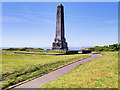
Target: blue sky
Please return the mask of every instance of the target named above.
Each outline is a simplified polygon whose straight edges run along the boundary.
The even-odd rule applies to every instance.
[[[30,2],[32,3],[24,2],[17,2],[19,3],[12,2],[6,3],[8,2],[3,2],[5,3],[2,3],[2,40],[2,46],[5,47],[23,47],[27,46],[32,47],[51,47],[55,37],[56,23],[56,15],[58,2]],[[64,7],[65,25],[65,36],[69,47],[74,47],[91,46],[100,45],[100,46],[118,43],[118,3],[116,2],[78,2],[61,2],[61,5],[62,3]]]

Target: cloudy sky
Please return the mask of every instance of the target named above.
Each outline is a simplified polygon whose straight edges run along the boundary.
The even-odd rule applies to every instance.
[[[57,8],[58,2],[30,2],[32,3],[26,2],[17,2],[19,3],[11,2],[5,2],[3,3],[2,4],[2,40],[3,38],[2,46],[5,47],[23,47],[27,46],[36,47],[51,47],[55,37],[56,23],[56,18]],[[106,45],[113,44],[118,42],[118,3],[116,2],[65,2],[60,2],[62,3],[64,7],[65,25],[65,36],[68,43],[69,47],[76,47],[89,46],[102,45]]]

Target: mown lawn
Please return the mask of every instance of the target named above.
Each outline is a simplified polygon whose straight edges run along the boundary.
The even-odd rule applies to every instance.
[[[118,52],[102,52],[101,55],[103,56],[95,60],[90,61],[86,63],[80,65],[74,69],[70,72],[60,77],[55,80],[54,80],[43,86],[40,88],[118,88]]]
[[[53,70],[59,67],[70,63],[84,58],[90,56],[90,55],[83,54],[81,55],[82,54],[66,55],[59,56],[45,55],[26,55],[20,54],[22,55],[18,54],[6,54],[8,53],[12,53],[10,52],[4,52],[3,50],[2,57],[2,77],[3,79],[2,84],[3,82],[2,88],[5,88],[12,85],[16,84],[20,82],[36,76],[40,76]]]

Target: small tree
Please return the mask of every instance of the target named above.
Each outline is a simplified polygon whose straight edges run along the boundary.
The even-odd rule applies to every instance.
[[[21,48],[20,51],[26,51],[28,49],[33,49],[35,48],[25,47],[23,48]]]
[[[41,50],[45,50],[42,48],[37,48],[37,49]]]
[[[14,48],[9,48],[8,50],[10,51],[14,51]]]

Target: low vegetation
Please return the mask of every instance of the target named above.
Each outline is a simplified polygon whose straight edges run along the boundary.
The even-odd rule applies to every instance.
[[[15,84],[16,84],[23,81],[36,76],[40,76],[53,70],[57,68],[70,63],[84,58],[89,56],[91,55],[84,55],[86,54],[79,55],[81,54],[67,55],[58,56],[46,55],[26,55],[14,54],[13,55],[11,51],[3,51],[2,56],[2,80],[3,78],[2,83],[3,83],[2,86],[3,89]]]
[[[118,52],[102,52],[101,55],[103,56],[95,60],[90,61],[86,63],[80,65],[74,69],[70,72],[60,77],[41,87],[42,88],[118,88]]]
[[[29,53],[34,53],[47,54],[65,54],[65,52],[63,51],[28,51],[30,52],[26,51],[14,51],[12,52],[16,52]]]
[[[107,45],[103,46],[95,46],[90,48],[86,48],[92,51],[118,51],[120,46],[119,44],[112,44],[114,45],[105,46]]]
[[[36,48],[28,47],[24,47],[22,48],[12,48],[4,49],[4,48],[1,50],[13,51],[26,51],[27,49],[34,50],[34,49],[41,50],[45,50],[42,48]]]
[[[21,50],[13,51],[15,50],[11,51],[7,50],[2,50],[3,53],[7,53],[10,54],[8,53],[14,54],[14,52],[29,53],[34,53],[47,54],[65,54],[65,51],[47,51],[43,50],[39,51],[19,51]]]

